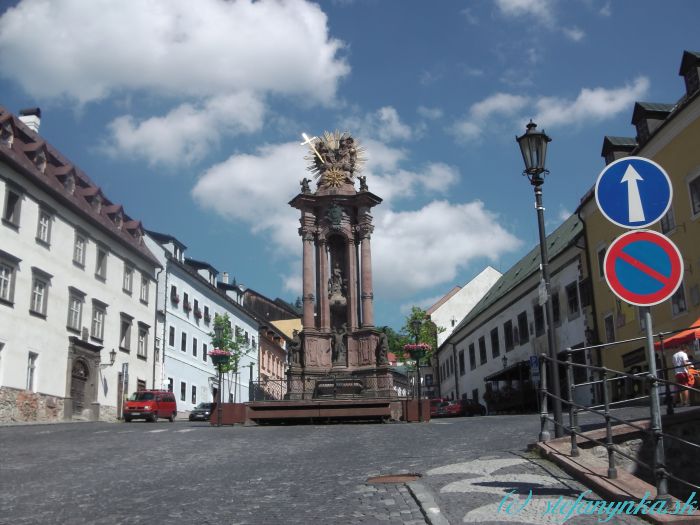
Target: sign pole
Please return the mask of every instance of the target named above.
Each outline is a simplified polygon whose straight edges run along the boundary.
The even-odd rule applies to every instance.
[[[665,471],[665,454],[663,442],[662,428],[656,364],[653,337],[651,309],[647,306],[644,313],[645,319],[646,349],[647,357],[649,368],[649,379],[651,383],[650,396],[651,428],[654,435],[655,443],[655,451],[654,462],[655,470],[654,474],[656,479],[657,489],[656,499],[668,499],[668,493],[667,479]]]

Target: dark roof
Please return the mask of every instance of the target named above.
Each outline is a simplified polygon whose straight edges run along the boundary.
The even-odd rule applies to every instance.
[[[132,229],[120,228],[105,210],[115,204],[106,198],[99,188],[85,173],[72,163],[57,150],[29,128],[5,108],[0,105],[0,123],[11,123],[14,138],[11,146],[0,142],[0,160],[7,163],[34,183],[49,193],[59,201],[87,220],[121,244],[140,253],[145,260],[156,267],[161,267],[157,260],[144,244],[142,227]],[[47,164],[42,172],[35,163],[36,155],[43,150]],[[69,175],[75,179],[75,190],[71,193],[63,183]],[[102,206],[100,211],[91,204],[99,196],[102,200]],[[127,223],[133,220],[127,214],[123,214],[123,222]]]
[[[539,270],[540,260],[540,249],[538,244],[506,272],[499,279],[454,330],[452,334],[457,334],[459,331],[500,299],[508,294],[517,286]],[[550,261],[554,260],[557,256],[574,243],[583,230],[583,226],[577,215],[573,214],[561,225],[547,237],[547,248]]]
[[[603,142],[601,156],[605,157],[611,150],[631,152],[637,145],[637,140],[633,137],[627,137],[605,136]]]
[[[175,237],[169,234],[160,233],[152,230],[147,229],[145,230],[157,243],[162,244],[172,242],[180,246],[184,251],[187,247]]]
[[[298,308],[294,305],[280,298],[276,298],[274,301],[275,304],[277,304],[290,311],[296,313],[296,315],[300,316],[303,314],[303,310],[300,308]]]
[[[645,102],[635,102],[632,118],[632,124],[636,124],[641,118],[650,117],[660,119],[665,119],[673,110],[676,106],[676,104]]]
[[[217,269],[207,262],[185,257],[185,264],[193,267],[199,269],[210,269],[213,273],[217,274],[219,273]]]
[[[700,52],[686,50],[684,51],[681,63],[679,70],[679,75],[683,76],[689,68],[694,67],[698,67],[700,64]]]

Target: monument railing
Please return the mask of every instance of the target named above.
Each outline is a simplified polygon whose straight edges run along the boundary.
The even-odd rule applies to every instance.
[[[250,401],[284,401],[292,397],[296,399],[320,400],[325,399],[404,399],[412,397],[412,389],[409,379],[401,373],[389,369],[389,373],[360,374],[328,374],[321,376],[298,377],[279,379],[265,379],[250,382]]]

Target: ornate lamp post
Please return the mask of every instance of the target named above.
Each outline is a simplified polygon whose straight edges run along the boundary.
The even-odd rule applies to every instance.
[[[504,355],[502,359],[503,367],[504,369],[507,368],[508,359],[506,355]]]
[[[535,123],[531,119],[526,127],[527,131],[521,136],[516,138],[521,151],[525,166],[523,173],[528,179],[534,188],[535,198],[535,207],[537,211],[541,260],[542,279],[546,294],[546,310],[548,353],[552,361],[557,359],[556,345],[554,335],[552,304],[550,290],[550,280],[548,266],[548,259],[544,221],[544,208],[542,204],[542,187],[545,175],[549,173],[545,168],[547,145],[552,139],[543,131],[537,131]],[[553,362],[550,368],[551,388],[554,397],[553,406],[555,425],[555,437],[561,437],[563,433],[562,406],[560,396],[560,383],[557,363]]]

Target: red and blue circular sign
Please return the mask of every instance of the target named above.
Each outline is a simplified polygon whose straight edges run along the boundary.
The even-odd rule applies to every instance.
[[[649,230],[635,230],[623,234],[613,241],[607,251],[604,261],[604,272],[606,280],[611,289],[620,299],[637,306],[651,306],[665,301],[674,294],[682,282],[684,270],[683,260],[677,247],[671,240],[657,232]]]

